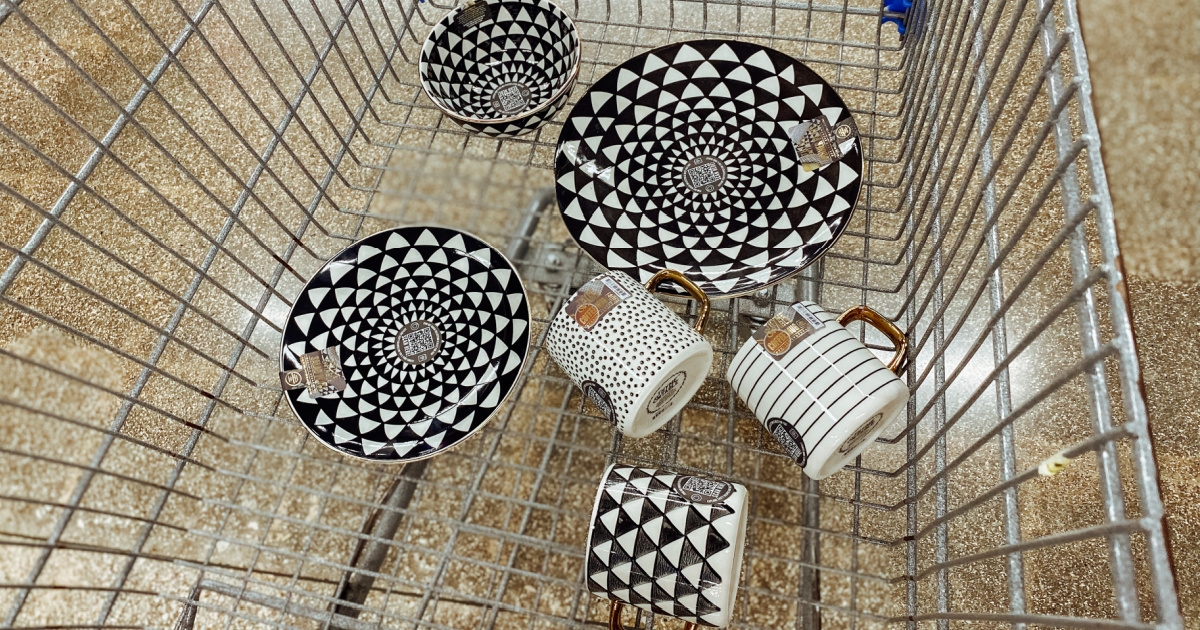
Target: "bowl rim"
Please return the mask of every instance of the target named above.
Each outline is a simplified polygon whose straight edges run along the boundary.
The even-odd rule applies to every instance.
[[[430,91],[425,74],[418,62],[418,72],[422,90],[436,108],[445,114],[458,121],[489,125],[494,125],[519,121],[546,109],[573,88],[581,69],[582,59],[582,40],[571,16],[556,3],[549,0],[535,0],[534,4],[544,2],[554,7],[565,19],[570,31],[575,33],[577,43],[576,48],[579,52],[566,80],[549,98],[536,107],[505,118],[484,119],[466,116],[447,107]],[[461,12],[469,3],[464,3],[449,12],[431,27],[429,34],[425,37],[425,42],[433,41],[434,31],[442,24]],[[491,4],[514,0],[474,0]],[[519,2],[530,2],[530,0],[515,0]]]

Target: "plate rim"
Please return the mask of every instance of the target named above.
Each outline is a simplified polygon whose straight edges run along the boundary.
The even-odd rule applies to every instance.
[[[311,275],[297,294],[302,297],[312,281],[341,255],[352,248],[359,246],[366,240],[381,234],[407,229],[433,228],[450,230],[472,237],[490,248],[508,264],[516,277],[529,313],[527,324],[527,337],[521,365],[515,373],[518,382],[528,368],[533,341],[532,326],[533,322],[532,309],[527,287],[516,266],[506,254],[486,240],[471,232],[444,225],[426,223],[400,225],[367,235],[348,245],[329,257],[319,269]],[[464,444],[477,437],[483,428],[489,424],[512,395],[520,387],[515,383],[504,395],[491,413],[477,426],[459,441],[418,457],[386,459],[377,459],[351,453],[328,441],[317,433],[297,410],[295,404],[285,391],[280,391],[297,421],[323,446],[342,456],[355,460],[384,465],[401,465],[432,458]],[[284,334],[281,330],[278,358],[280,371],[284,371]],[[300,299],[295,299],[284,321],[284,330],[293,318],[293,313]]]
[[[555,2],[551,0],[540,0],[554,6],[565,18],[572,31],[576,34],[578,55],[566,82],[541,104],[537,107],[505,118],[491,119],[472,118],[452,111],[443,105],[429,90],[425,76],[421,69],[419,60],[417,72],[423,92],[438,110],[457,121],[463,121],[475,124],[493,125],[516,122],[543,111],[563,95],[573,89],[580,73],[583,58],[582,39],[572,17]],[[422,44],[422,50],[426,41],[431,41],[434,32],[441,23],[451,18],[462,6],[457,6],[431,26],[430,30]],[[501,3],[509,0],[485,0],[485,2]]]
[[[834,245],[849,226],[850,220],[858,209],[866,186],[865,183],[860,183],[854,202],[846,216],[846,226],[828,245],[804,264],[791,270],[780,278],[742,291],[716,294],[706,292],[707,297],[712,300],[737,298],[747,296],[772,287],[792,278],[830,253]],[[632,59],[681,45],[697,42],[715,42],[750,45],[786,56],[794,63],[802,66],[812,72],[842,100],[843,107],[852,120],[854,113],[831,84],[804,63],[784,52],[757,43],[711,38],[702,38],[675,42],[656,47],[633,56],[613,68],[590,86],[584,96],[601,81],[614,72],[619,70]],[[579,248],[585,255],[603,269],[613,271],[605,263],[597,259],[579,240],[571,229],[567,226],[568,233]],[[657,291],[667,295],[694,300],[691,295],[673,288],[676,284],[668,281],[661,285],[665,290]],[[864,164],[859,170],[860,181],[864,178],[865,164],[865,153],[862,149],[862,134],[860,130],[858,146]],[[555,180],[556,202],[561,220],[564,212],[562,204],[558,202],[557,195],[559,174],[555,167]],[[557,163],[562,137],[560,132],[559,140],[556,144],[555,159]],[[566,121],[570,120],[574,112],[574,106],[567,115]],[[639,265],[629,269],[640,270]]]

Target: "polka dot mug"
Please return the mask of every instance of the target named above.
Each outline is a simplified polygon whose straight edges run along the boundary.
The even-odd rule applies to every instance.
[[[610,421],[614,422],[622,433],[631,437],[644,437],[661,427],[683,408],[703,383],[713,360],[713,346],[700,334],[708,309],[708,297],[693,283],[676,270],[659,271],[644,287],[622,271],[609,272],[595,277],[573,294],[552,320],[546,341],[550,355]],[[700,311],[694,328],[687,325],[680,317],[651,294],[658,284],[668,280],[678,283],[700,302]]]

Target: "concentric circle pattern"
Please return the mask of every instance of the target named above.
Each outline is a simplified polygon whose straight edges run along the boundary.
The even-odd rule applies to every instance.
[[[575,78],[580,55],[580,40],[569,17],[552,3],[545,0],[485,0],[453,11],[435,25],[422,49],[419,66],[423,86],[432,100],[470,130],[497,137],[507,137],[535,129],[551,117],[564,105]],[[531,114],[529,119],[511,120],[525,113]]]
[[[632,58],[600,79],[574,108],[560,136],[556,166],[558,202],[565,222],[579,245],[607,269],[624,271],[644,282],[665,267],[683,272],[712,297],[739,295],[779,281],[803,268],[826,250],[845,228],[861,187],[862,156],[856,140],[843,160],[811,172],[802,169],[789,134],[798,123],[824,115],[833,125],[851,115],[833,89],[808,68],[784,54],[755,44],[718,40],[676,43]]]
[[[298,369],[300,356],[337,345],[346,382],[344,391],[314,399],[305,388],[285,392],[294,412],[315,436],[334,449],[355,457],[384,461],[409,461],[431,456],[464,440],[488,420],[516,383],[528,352],[530,314],[525,292],[515,270],[499,252],[473,236],[448,228],[404,227],[375,234],[347,248],[325,265],[309,282],[296,300],[283,332],[281,370]]]

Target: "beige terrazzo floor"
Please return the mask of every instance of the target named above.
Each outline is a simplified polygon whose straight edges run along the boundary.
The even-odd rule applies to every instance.
[[[1079,3],[1084,37],[1088,46],[1095,108],[1098,114],[1109,181],[1129,285],[1166,511],[1182,605],[1190,627],[1200,627],[1200,392],[1192,371],[1200,351],[1200,173],[1195,164],[1200,150],[1200,4],[1190,0],[1084,0]]]

